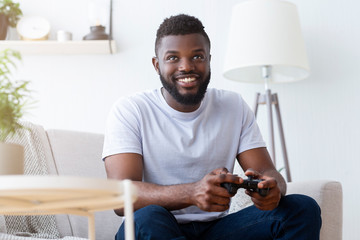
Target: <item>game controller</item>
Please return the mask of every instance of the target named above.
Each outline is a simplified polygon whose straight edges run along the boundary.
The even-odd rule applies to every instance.
[[[260,182],[265,180],[263,179],[253,179],[253,177],[252,176],[248,176],[248,179],[244,179],[244,181],[242,184],[238,184],[225,182],[226,183],[221,183],[221,186],[227,189],[230,194],[236,194],[237,190],[240,188],[244,188],[254,192],[258,192],[261,196],[265,196],[268,194],[269,190],[269,188],[261,188],[263,189],[258,188],[258,183],[260,183]]]

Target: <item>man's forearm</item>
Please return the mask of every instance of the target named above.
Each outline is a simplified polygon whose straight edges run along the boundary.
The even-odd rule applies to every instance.
[[[166,186],[143,182],[137,181],[132,181],[138,190],[138,198],[134,205],[134,210],[142,208],[149,205],[158,205],[163,207],[169,210],[175,210],[184,208],[194,204],[192,202],[191,194],[193,187],[191,183],[187,184],[172,185]],[[123,209],[116,209],[115,211],[117,215],[123,216]]]

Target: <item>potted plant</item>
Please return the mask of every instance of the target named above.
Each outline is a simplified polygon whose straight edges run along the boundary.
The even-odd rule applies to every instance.
[[[19,3],[15,3],[11,0],[0,0],[0,40],[4,40],[6,37],[8,29],[8,27],[16,27],[16,25],[19,19],[22,14],[22,12],[20,8]]]
[[[6,143],[6,139],[15,134],[19,129],[23,129],[24,127],[20,122],[30,97],[30,91],[28,88],[29,81],[13,81],[11,78],[11,73],[16,67],[15,60],[21,60],[21,56],[19,52],[7,49],[0,52],[0,167],[0,174],[22,174],[23,170],[24,154],[23,146],[11,143]]]

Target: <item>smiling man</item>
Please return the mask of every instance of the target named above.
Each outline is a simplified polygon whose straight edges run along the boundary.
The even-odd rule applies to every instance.
[[[205,36],[200,37],[198,33],[160,37],[161,41],[156,42],[156,49],[157,57],[153,57],[153,64],[160,77],[162,84],[164,88],[162,92],[167,103],[173,108],[182,112],[190,112],[196,110],[199,106],[205,94],[208,85],[210,81],[210,43]],[[181,51],[182,49],[186,49],[186,51]]]
[[[131,179],[138,188],[138,199],[134,206],[136,239],[206,239],[318,239],[321,225],[320,210],[314,199],[301,195],[286,195],[286,184],[283,178],[275,169],[270,158],[252,112],[239,94],[229,91],[208,88],[211,74],[210,67],[210,41],[201,22],[195,17],[182,14],[165,19],[158,29],[155,44],[155,56],[152,62],[162,84],[161,88],[121,98],[114,105],[108,117],[103,156],[108,177],[114,179]],[[267,195],[261,195],[255,191],[246,190],[255,205],[231,214],[227,214],[232,196],[222,185],[226,183],[242,184],[244,180],[232,173],[236,159],[247,176],[265,180],[257,184],[258,189],[269,189]],[[115,239],[124,239],[124,228],[122,224]],[[118,215],[123,216],[123,209],[115,209]]]

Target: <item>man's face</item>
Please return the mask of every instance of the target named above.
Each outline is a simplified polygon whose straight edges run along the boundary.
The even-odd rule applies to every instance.
[[[179,104],[184,105],[198,105],[203,98],[210,80],[210,52],[209,45],[205,39],[205,37],[200,34],[188,34],[186,35],[172,35],[164,37],[161,39],[157,54],[157,58],[152,59],[154,66],[159,75],[164,88],[170,95],[172,99],[165,99],[168,101],[175,101]]]

